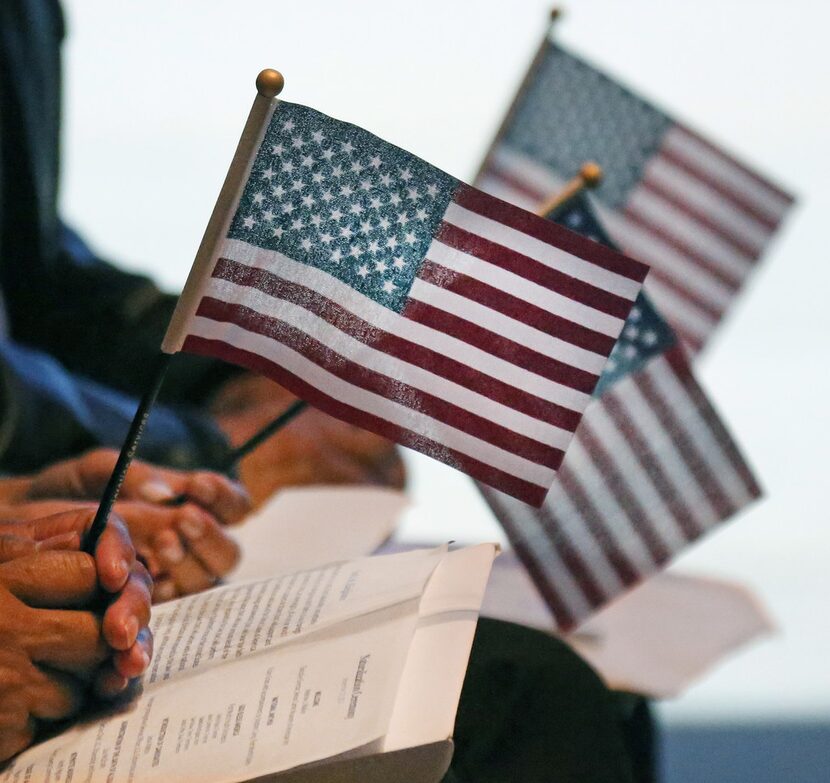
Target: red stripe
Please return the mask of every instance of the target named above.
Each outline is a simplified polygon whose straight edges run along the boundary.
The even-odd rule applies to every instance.
[[[578,424],[582,414],[518,388],[426,347],[385,331],[358,317],[335,302],[304,286],[285,280],[270,272],[250,267],[228,259],[218,259],[212,277],[228,280],[238,285],[252,287],[276,298],[288,301],[308,310],[335,327],[367,345],[409,363],[423,368],[530,416],[573,432]]]
[[[675,346],[665,354],[665,358],[680,382],[692,398],[719,445],[742,480],[749,495],[754,498],[760,497],[762,490],[736,443],[726,428],[723,421],[694,377],[688,362],[680,346]]]
[[[618,463],[611,455],[591,427],[589,421],[583,420],[579,435],[591,459],[597,468],[605,485],[616,500],[639,538],[645,545],[655,565],[658,566],[668,560],[671,554],[659,534],[658,527],[650,517],[647,509],[642,506],[630,490],[624,477],[618,467]],[[613,524],[612,520],[606,520],[609,526]]]
[[[696,167],[694,163],[677,152],[665,148],[659,151],[658,157],[665,159],[666,161],[692,178],[696,179],[715,192],[724,199],[729,201],[746,214],[754,218],[768,229],[772,234],[780,223],[780,219],[771,218],[768,213],[764,212],[751,202],[736,189],[729,186],[716,179],[701,169]]]
[[[671,289],[682,298],[709,316],[716,322],[722,317],[725,310],[721,309],[709,300],[703,300],[698,293],[690,290],[684,285],[682,276],[673,276],[665,270],[653,267],[648,276],[659,282],[667,288]],[[663,307],[660,311],[670,315],[670,307]]]
[[[631,307],[631,301],[613,294],[557,271],[529,257],[448,223],[443,223],[436,237],[438,241],[504,269],[554,292],[592,308],[624,320],[629,314]]]
[[[681,326],[673,323],[673,327],[680,337],[682,341],[686,346],[692,355],[696,355],[704,348],[704,342],[699,336],[689,332]]]
[[[642,282],[648,271],[647,266],[607,247],[547,220],[487,194],[462,184],[455,193],[454,201],[464,208],[475,212],[556,247],[572,255],[577,256],[595,265],[636,282]]]
[[[688,127],[677,124],[676,129],[698,142],[712,153],[724,161],[730,163],[738,168],[758,185],[780,198],[790,205],[794,202],[794,197],[790,194],[753,169],[742,163]]]
[[[688,215],[699,224],[714,234],[725,244],[729,245],[737,252],[756,260],[763,249],[764,243],[759,246],[750,244],[737,233],[713,220],[711,216],[702,212],[694,205],[684,200],[677,194],[666,189],[660,184],[649,179],[648,175],[640,182],[643,188],[650,191],[663,200],[674,206],[677,210]]]
[[[468,410],[355,362],[339,354],[306,333],[276,318],[264,315],[242,305],[233,304],[209,297],[203,297],[195,315],[219,322],[235,324],[249,332],[261,335],[290,348],[344,381],[392,400],[526,459],[555,470],[561,462],[564,452],[558,449],[510,430]]]
[[[502,180],[510,188],[518,191],[529,198],[538,202],[540,206],[552,194],[548,193],[542,193],[535,186],[517,176],[515,176],[511,170],[491,162],[483,174]]]
[[[743,281],[743,277],[734,277],[733,273],[718,266],[708,257],[695,250],[678,237],[652,222],[649,217],[628,204],[621,212],[622,216],[658,238],[693,261],[710,275],[734,291],[739,289]]]
[[[557,475],[557,481],[571,500],[585,526],[599,548],[603,553],[619,579],[626,586],[638,580],[641,575],[614,541],[607,527],[606,521],[597,509],[590,497],[589,493],[577,476],[566,463]],[[549,507],[552,520],[558,520],[557,508]],[[597,562],[596,567],[605,567]]]
[[[702,532],[682,497],[677,492],[666,474],[660,461],[651,447],[652,442],[660,442],[664,436],[662,429],[654,433],[649,433],[648,439],[624,408],[624,392],[616,385],[601,397],[601,403],[605,408],[619,431],[630,445],[633,452],[648,476],[652,485],[665,503],[676,520],[686,540],[694,541]]]
[[[676,447],[683,461],[713,507],[719,520],[727,518],[736,510],[717,482],[715,476],[706,460],[705,455],[701,454],[678,420],[682,416],[682,412],[673,410],[657,391],[649,373],[641,372],[634,376],[634,380],[658,419],[667,436]]]
[[[326,394],[280,366],[256,354],[234,347],[223,342],[190,335],[186,338],[183,349],[188,352],[218,358],[231,363],[240,365],[271,378],[295,395],[307,401],[324,412],[423,453],[452,466],[485,483],[534,506],[539,506],[544,500],[546,489],[487,465],[467,455],[371,414],[348,405]]]
[[[419,301],[410,299],[401,315],[437,330],[441,331],[552,381],[588,394],[592,393],[599,376],[573,367],[549,357],[523,345],[448,312]]]
[[[546,334],[592,352],[605,356],[609,355],[616,341],[613,337],[601,334],[552,313],[505,292],[460,273],[448,269],[432,261],[427,256],[422,263],[417,277],[425,282],[456,294],[539,330]]]

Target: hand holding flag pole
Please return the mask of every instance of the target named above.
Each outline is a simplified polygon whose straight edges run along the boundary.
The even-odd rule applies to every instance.
[[[249,176],[253,155],[260,143],[270,119],[275,97],[283,90],[284,78],[277,70],[265,69],[256,78],[257,94],[226,177],[196,256],[188,281],[209,275],[214,260],[214,251],[218,242],[224,235],[231,219],[234,206]],[[112,474],[106,486],[94,520],[85,538],[84,547],[86,551],[93,552],[107,520],[138,446],[145,424],[162,385],[172,355],[177,349],[169,349],[165,338],[153,376],[141,400],[124,442]],[[197,308],[199,297],[190,293],[193,287],[186,285],[168,329],[168,335],[175,328],[179,320],[187,318]],[[257,439],[252,448],[261,441]],[[248,447],[253,440],[241,448]]]

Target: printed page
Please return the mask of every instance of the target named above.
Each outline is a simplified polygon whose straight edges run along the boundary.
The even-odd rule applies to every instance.
[[[443,548],[381,558],[366,558],[258,582],[228,586],[161,606],[152,624],[159,646],[141,695],[121,712],[85,722],[21,755],[0,778],[5,783],[24,781],[106,783],[165,780],[232,783],[322,759],[381,739],[389,723],[400,678],[418,618],[419,601],[430,575],[446,553]]]
[[[325,563],[371,555],[394,531],[410,502],[404,493],[386,488],[353,486],[314,487],[280,490],[260,509],[239,525],[228,530],[241,546],[242,554],[239,564],[229,576],[228,582],[265,578],[312,567]]]

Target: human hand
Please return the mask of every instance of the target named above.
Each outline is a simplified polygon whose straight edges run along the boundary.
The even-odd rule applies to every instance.
[[[240,476],[257,507],[275,491],[284,487],[317,484],[372,484],[402,488],[405,478],[403,463],[395,445],[386,439],[334,418],[310,407],[241,461]],[[234,446],[240,445],[272,421],[296,400],[287,390],[263,377],[246,373],[228,382],[216,397],[212,408],[218,424]]]
[[[38,720],[59,720],[72,716],[81,706],[88,683],[103,697],[114,697],[147,668],[152,651],[152,638],[148,628],[151,583],[145,569],[137,562],[122,522],[112,516],[97,545],[94,557],[72,549],[91,523],[94,512],[71,512],[36,521],[0,525],[0,762],[31,744]],[[88,608],[103,595],[110,600],[102,616]],[[57,549],[42,548],[56,543]]]

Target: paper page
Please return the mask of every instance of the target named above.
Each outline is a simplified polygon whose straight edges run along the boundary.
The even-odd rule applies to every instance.
[[[231,582],[263,578],[313,567],[324,563],[369,555],[393,533],[409,503],[405,493],[385,488],[332,486],[288,489],[279,491],[260,509],[238,526],[228,529],[240,545],[242,554],[239,564],[226,581]]]
[[[160,645],[141,695],[123,712],[81,724],[19,756],[0,780],[101,783],[165,780],[230,783],[312,762],[380,739],[388,726],[400,677],[417,622],[419,599],[431,574],[446,553],[444,548],[381,558],[366,558],[268,580],[229,586],[167,604],[154,617],[153,628]]]

